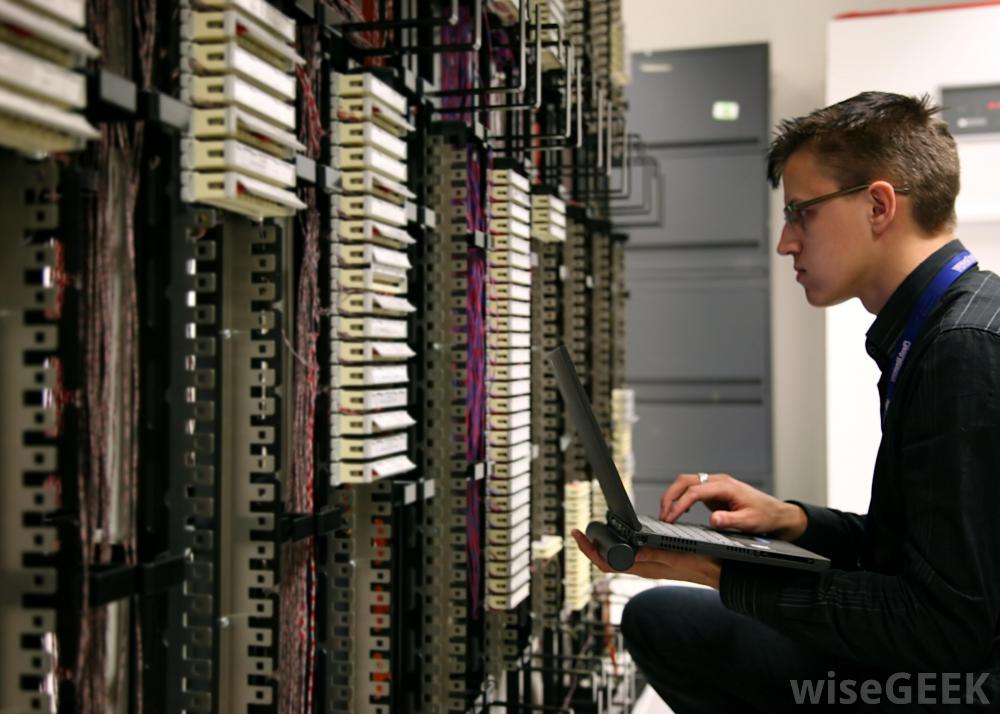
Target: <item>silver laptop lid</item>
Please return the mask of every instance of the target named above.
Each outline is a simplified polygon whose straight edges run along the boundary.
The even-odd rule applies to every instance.
[[[563,344],[546,355],[554,370],[558,386],[578,435],[584,446],[588,460],[601,487],[610,512],[633,530],[639,531],[641,526],[599,427],[583,386],[580,381],[567,349]]]

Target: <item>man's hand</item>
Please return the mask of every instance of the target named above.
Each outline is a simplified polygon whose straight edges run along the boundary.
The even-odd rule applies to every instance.
[[[701,584],[718,589],[722,563],[717,559],[708,556],[643,547],[637,551],[635,564],[626,573],[650,579],[671,579]],[[602,557],[595,546],[581,531],[573,529],[572,533],[580,550],[601,570],[608,573],[619,572],[612,569]]]
[[[793,541],[804,533],[807,525],[806,513],[798,506],[784,502],[758,490],[726,474],[711,474],[706,482],[700,483],[697,474],[681,474],[664,493],[661,499],[660,519],[672,523],[696,502],[702,501],[713,511],[709,521],[713,527],[732,529],[750,533],[768,533],[781,540]]]

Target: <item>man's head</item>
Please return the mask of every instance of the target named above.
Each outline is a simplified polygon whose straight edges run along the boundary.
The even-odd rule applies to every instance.
[[[799,150],[813,151],[820,165],[844,188],[882,179],[890,182],[895,188],[908,187],[912,216],[917,227],[929,236],[953,229],[955,221],[954,205],[959,189],[959,162],[955,142],[945,122],[935,116],[940,110],[926,96],[919,98],[880,92],[865,92],[802,117],[782,121],[770,148],[768,160],[768,177],[774,187],[778,186],[788,159]]]
[[[949,235],[955,221],[954,204],[959,187],[959,166],[955,142],[928,99],[868,91],[809,115],[781,122],[769,152],[768,175],[773,185],[784,184],[787,217],[777,252],[794,257],[797,275],[812,305],[833,305],[858,296],[874,313],[912,267],[913,260]]]

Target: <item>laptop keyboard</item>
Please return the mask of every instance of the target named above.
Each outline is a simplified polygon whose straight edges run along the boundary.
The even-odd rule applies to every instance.
[[[645,516],[639,516],[640,522],[645,529],[658,535],[678,538],[701,542],[742,547],[742,544],[728,538],[724,535],[716,531],[701,526],[673,523],[667,523]]]

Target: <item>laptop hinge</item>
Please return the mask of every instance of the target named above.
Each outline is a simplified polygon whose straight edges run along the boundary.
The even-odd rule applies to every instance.
[[[632,536],[633,530],[610,511],[608,511],[606,517],[607,521],[614,531],[624,538],[628,538]]]

